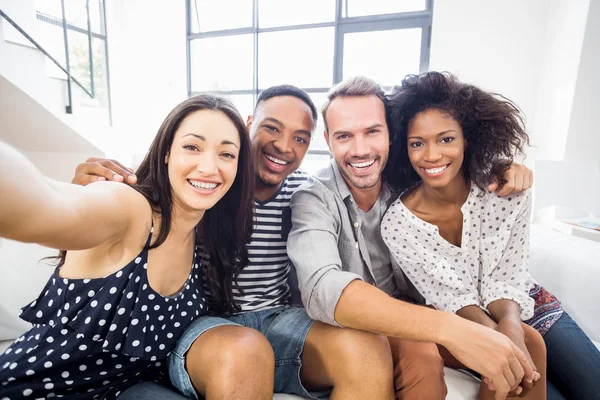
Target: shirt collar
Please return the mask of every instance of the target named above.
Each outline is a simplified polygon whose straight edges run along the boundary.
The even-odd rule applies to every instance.
[[[339,167],[335,161],[335,159],[331,159],[331,166],[333,170],[335,183],[340,196],[344,202],[348,199],[353,203],[355,203],[350,190],[339,169]],[[392,194],[387,184],[384,181],[382,184],[382,190],[378,198],[386,207],[387,209],[388,203]]]

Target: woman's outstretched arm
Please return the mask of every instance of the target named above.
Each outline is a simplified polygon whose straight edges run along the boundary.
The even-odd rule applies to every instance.
[[[7,145],[0,143],[0,237],[24,242],[35,243],[59,249],[70,250],[80,250],[94,247],[108,240],[118,240],[125,232],[144,199],[140,194],[126,185],[109,182],[101,182],[84,187],[48,180],[21,154]]]

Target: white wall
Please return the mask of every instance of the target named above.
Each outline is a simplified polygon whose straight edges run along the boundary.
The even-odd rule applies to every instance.
[[[34,47],[4,19],[0,17],[0,75],[18,85],[20,89],[24,91],[53,113],[64,113],[66,101],[66,93],[64,81],[48,78],[45,71],[45,56]],[[33,36],[36,28],[34,2],[25,0],[19,3],[15,0],[0,0],[0,8],[11,18],[28,33]]]
[[[600,0],[591,0],[589,10],[580,64],[578,72],[572,111],[564,157],[565,160],[584,160],[600,162],[600,78],[599,74],[600,70]]]
[[[598,71],[598,25],[600,18],[587,14],[592,2],[597,10],[599,0],[515,0],[493,1],[469,0],[436,0],[434,4],[430,66],[431,70],[445,70],[455,73],[462,80],[502,94],[514,101],[524,112],[532,147],[527,151],[528,157],[526,161],[530,166],[533,159],[564,159],[567,142],[570,148],[580,148],[585,140],[589,140],[590,122],[574,122],[581,119],[580,113],[588,113],[581,104],[592,104],[593,90],[590,86],[585,94],[578,95],[579,87],[599,80],[591,71]],[[584,70],[589,72],[584,81],[578,78]],[[580,70],[580,58],[588,60]],[[576,140],[575,130],[581,133],[582,137]],[[596,28],[589,27],[593,17]]]
[[[535,95],[538,88],[540,69],[549,10],[549,2],[545,0],[516,0],[494,1],[466,0],[436,0],[434,6],[431,47],[430,70],[446,70],[455,74],[463,81],[475,84],[487,90],[499,92],[517,103],[525,113],[529,129],[534,129]]]
[[[545,49],[541,65],[539,89],[537,93],[537,107],[534,117],[536,122],[535,131],[531,132],[533,136],[533,143],[538,147],[534,149],[534,159],[563,160],[569,125],[571,119],[575,87],[580,61],[588,11],[590,0],[582,0],[572,1],[562,0],[550,2],[550,12],[546,29],[546,38],[543,44]]]
[[[161,123],[174,106],[187,97],[186,56],[185,1],[159,0],[121,0],[107,2],[107,22],[113,115],[113,125],[120,134],[117,148],[106,149],[108,154],[128,164],[132,162],[131,155],[147,150]]]
[[[30,43],[22,34],[17,31],[4,19],[0,19],[0,76],[5,78],[66,124],[87,140],[100,148],[110,147],[113,142],[113,136],[108,123],[108,112],[105,108],[86,105],[90,100],[77,85],[72,85],[72,96],[73,114],[66,114],[65,107],[68,103],[66,75],[61,71],[41,52]],[[0,8],[47,51],[60,62],[64,48],[61,42],[56,49],[45,41],[39,28],[41,23],[36,19],[36,8],[34,0],[0,0]],[[49,65],[53,66],[53,70],[48,69]]]
[[[69,182],[73,179],[77,165],[85,161],[91,155],[87,153],[73,153],[69,154],[61,153],[35,152],[24,153],[31,162],[47,177],[58,181]]]
[[[32,33],[36,31],[36,15],[35,0],[0,0],[0,8],[4,12],[14,21],[29,34],[35,37]],[[11,26],[3,28],[5,39],[15,43],[21,44],[27,46],[32,46],[30,42]]]

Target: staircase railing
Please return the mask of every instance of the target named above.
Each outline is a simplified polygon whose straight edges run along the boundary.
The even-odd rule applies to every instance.
[[[47,51],[34,39],[12,19],[3,11],[0,8],[0,17],[5,19],[10,24],[34,46],[50,60],[61,70],[67,75],[67,90],[68,102],[65,108],[65,112],[69,114],[73,114],[72,87],[72,82],[76,84],[85,93],[91,98],[96,97],[89,90],[74,77],[72,76],[70,67],[68,46],[67,23],[65,16],[64,1],[61,1],[62,11],[62,20],[64,40],[66,67],[64,67]]]

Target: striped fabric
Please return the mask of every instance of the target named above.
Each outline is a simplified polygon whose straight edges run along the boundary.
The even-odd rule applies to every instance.
[[[309,175],[302,171],[298,170],[289,175],[282,185],[279,191],[271,198],[263,202],[255,201],[255,226],[249,246],[249,264],[239,275],[238,282],[244,294],[234,288],[234,298],[241,308],[241,312],[246,312],[275,307],[289,303],[290,289],[287,282],[290,270],[290,264],[286,248],[287,237],[291,228],[291,217],[290,200],[293,193],[308,179]],[[203,268],[207,267],[208,257],[202,257]],[[207,303],[212,304],[212,298]]]

